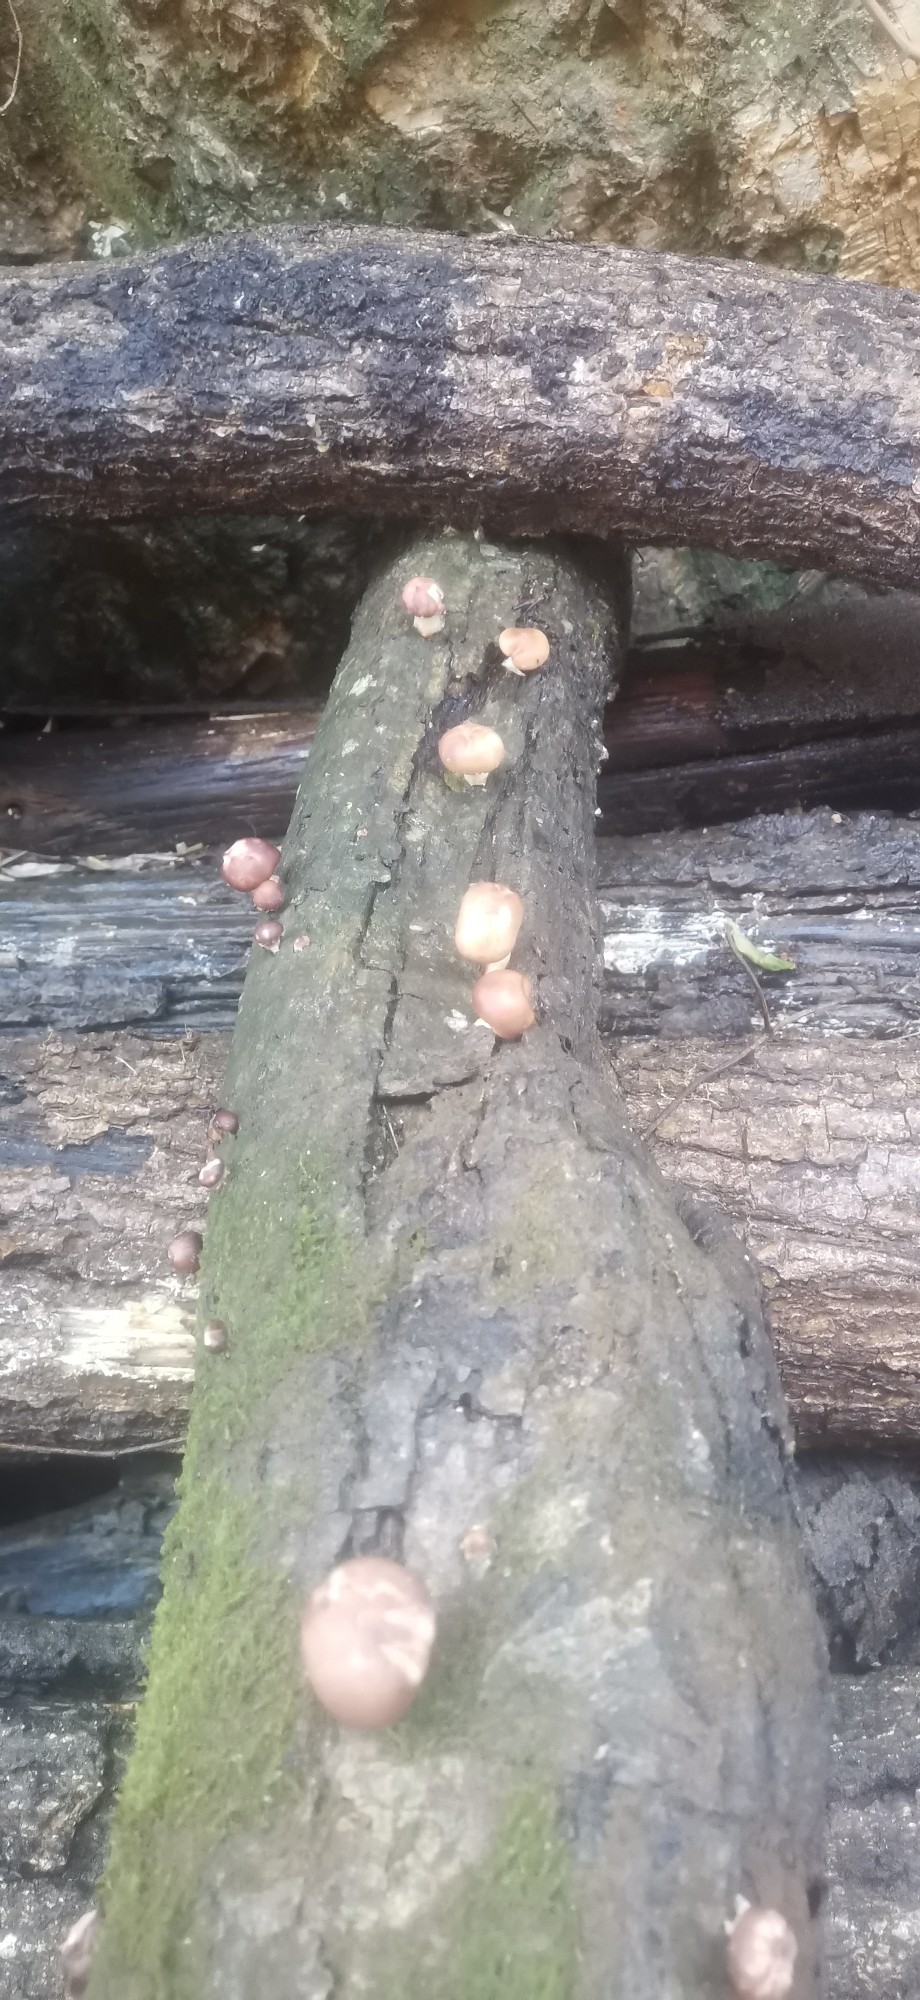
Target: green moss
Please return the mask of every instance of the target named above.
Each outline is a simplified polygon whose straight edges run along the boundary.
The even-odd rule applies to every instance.
[[[204,1982],[191,1923],[203,1864],[216,1844],[237,1829],[259,1823],[284,1786],[284,1762],[301,1700],[296,1647],[297,1604],[283,1576],[255,1566],[250,1557],[250,1511],[214,1476],[200,1480],[189,1465],[183,1476],[181,1505],[164,1548],[165,1588],[150,1651],[148,1691],[139,1713],[135,1747],[122,1788],[106,1878],[106,1928],[91,1987],[93,1995],[131,1995],[131,2000],[200,2000]]]
[[[215,1847],[236,1832],[257,1825],[284,1793],[285,1759],[303,1702],[295,1639],[299,1604],[282,1570],[253,1552],[273,1545],[292,1500],[289,1487],[257,1504],[242,1500],[214,1465],[238,1444],[256,1452],[271,1426],[271,1398],[302,1358],[358,1341],[366,1331],[375,1290],[361,1245],[333,1218],[334,1183],[301,1168],[298,1207],[267,1239],[249,1195],[253,1176],[232,1173],[209,1218],[206,1281],[232,1331],[228,1355],[206,1357],[196,1390],[177,1513],[164,1548],[164,1591],[151,1642],[147,1691],[139,1713],[135,1746],[119,1801],[105,1886],[106,1932],[91,1992],[133,2000],[200,2000],[203,1941],[189,1932],[192,1915],[200,1906],[201,1873]]]
[[[380,1990],[399,1992],[400,2000],[478,2000],[571,2000],[576,1990],[578,1938],[569,1853],[557,1827],[554,1796],[539,1787],[523,1787],[510,1797],[498,1835],[481,1863],[464,1873],[441,1928],[446,1942],[435,1967],[416,1940],[408,1940],[398,1986],[394,1980]]]

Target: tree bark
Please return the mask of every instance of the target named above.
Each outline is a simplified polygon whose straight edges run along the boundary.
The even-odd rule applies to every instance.
[[[21,272],[0,284],[0,472],[7,511],[121,518],[196,509],[296,510],[321,507],[474,525],[484,518],[511,533],[569,530],[699,544],[913,586],[920,552],[920,301],[908,293],[699,259],[563,244],[331,228],[190,244],[146,261]]]
[[[116,1818],[93,2000],[256,2000],[328,1995],[567,1996],[708,2000],[724,1983],[724,1929],[737,1893],[784,1907],[802,1945],[795,2000],[815,1996],[823,1786],[822,1655],[790,1503],[786,1419],[749,1274],[737,1256],[708,1256],[690,1237],[608,1093],[596,1034],[593,773],[610,660],[611,608],[586,568],[557,549],[502,548],[460,537],[414,546],[368,592],[319,732],[281,861],[288,894],[282,950],[249,966],[227,1093],[242,1123],[207,1229],[201,1311],[228,1324],[228,1354],[202,1356],[183,1483],[133,1759]],[[397,1555],[425,1576],[440,1611],[437,1659],[415,1709],[393,1734],[357,1738],[330,1725],[307,1698],[296,1665],[296,1619],[306,1592],[339,1556],[371,1549]],[[499,1044],[470,1018],[471,974],[449,947],[454,912],[471,877],[513,882],[527,910],[517,963],[535,979],[541,1023],[521,1044]],[[500,727],[510,763],[487,790],[458,794],[443,783],[434,747],[443,726],[473,712]],[[407,628],[398,589],[413,569],[438,575],[450,606],[445,638],[426,644]],[[525,619],[550,633],[551,665],[523,683],[501,674],[493,634]]]

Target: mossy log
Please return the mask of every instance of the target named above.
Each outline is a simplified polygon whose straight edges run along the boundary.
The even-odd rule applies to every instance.
[[[724,1925],[739,1895],[782,1907],[801,1941],[795,2000],[817,1996],[825,1741],[822,1652],[790,1498],[788,1427],[749,1269],[733,1250],[695,1242],[623,1120],[598,1048],[593,816],[600,713],[616,648],[616,611],[583,556],[454,536],[413,546],[371,584],[321,724],[281,859],[288,896],[281,951],[259,955],[248,971],[225,1096],[242,1121],[207,1222],[200,1309],[229,1326],[227,1354],[201,1354],[185,1468],[134,1752],[116,1816],[92,2000],[346,2000],[537,2000],[712,2000],[727,1993]],[[435,1665],[413,1711],[386,1735],[345,1734],[315,1707],[299,1676],[296,1621],[306,1593],[339,1557],[372,1550],[400,1557],[427,1579],[440,1613]],[[451,927],[464,888],[483,875],[515,884],[527,910],[517,961],[535,980],[540,1024],[519,1044],[499,1044],[471,1015],[472,970],[453,955]],[[501,729],[509,762],[483,791],[448,787],[435,754],[442,728],[473,713]],[[523,681],[504,675],[494,637],[504,623],[534,621],[551,636],[549,667]],[[425,643],[400,608],[399,587],[414,570],[436,575],[448,594],[447,631]]]
[[[144,261],[20,272],[0,284],[0,476],[5,510],[65,517],[130,518],[198,509],[297,512],[310,507],[496,527],[515,534],[571,531],[704,545],[914,587],[920,551],[920,301],[913,294],[748,266],[554,242],[464,240],[442,234],[327,228],[187,245]]]

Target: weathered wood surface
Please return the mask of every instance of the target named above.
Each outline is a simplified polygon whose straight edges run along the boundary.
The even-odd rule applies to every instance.
[[[916,1218],[920,1189],[920,1043],[768,1036],[740,1045],[721,1041],[621,1042],[612,1046],[614,1070],[638,1132],[647,1132],[662,1172],[698,1201],[710,1202],[738,1225],[764,1284],[767,1316],[801,1446],[880,1444],[915,1446],[920,1440],[920,1254]]]
[[[905,2000],[920,1990],[920,1676],[916,1664],[910,1669],[892,1670],[834,1682],[835,1717],[828,1838],[828,2000]]]
[[[916,1206],[920,1184],[920,1048],[914,1040],[873,1041],[779,1034],[740,1041],[610,1041],[611,1060],[635,1129],[646,1132],[667,1179],[728,1211],[747,1244],[766,1287],[767,1311],[798,1446],[810,1450],[837,1442],[911,1446],[920,1440],[920,1259],[916,1246]],[[0,1048],[6,1104],[0,1147],[0,1357],[0,1447],[129,1452],[133,1440],[176,1446],[184,1435],[192,1378],[190,1335],[196,1288],[176,1284],[165,1263],[165,1243],[180,1224],[205,1214],[197,1180],[208,1107],[219,1100],[228,1036],[203,1036],[192,1046],[128,1033],[62,1040],[10,1040]]]
[[[563,243],[332,227],[192,243],[145,260],[17,272],[0,283],[0,474],[7,513],[123,517],[201,510],[293,511],[319,507],[474,525],[484,518],[512,533],[571,530],[704,545],[913,586],[920,552],[920,302],[910,293],[726,262]]]
[[[595,1026],[592,772],[608,657],[609,610],[584,571],[556,552],[456,541],[417,546],[368,593],[316,742],[281,864],[290,899],[281,954],[251,963],[228,1081],[241,1132],[208,1219],[201,1307],[229,1324],[227,1357],[204,1357],[138,1739],[116,1816],[94,1996],[358,1994],[564,1992],[657,2000],[666,1987],[708,2000],[724,1969],[724,1922],[737,1892],[783,1904],[803,1944],[797,2000],[818,1992],[813,1895],[823,1825],[819,1646],[789,1502],[788,1440],[770,1351],[743,1263],[696,1246],[621,1123],[600,1062]],[[441,1652],[419,1705],[398,1735],[357,1741],[324,1722],[299,1686],[295,1632],[303,1592],[345,1550],[397,1552],[425,1575],[441,1610]],[[449,926],[464,886],[482,871],[518,885],[528,914],[516,961],[535,977],[542,1022],[522,1044],[500,1046],[469,1015],[470,972],[450,951]],[[433,753],[440,727],[472,709],[500,726],[511,761],[494,787],[460,796],[445,785]],[[493,632],[528,608],[551,634],[549,669],[515,686],[494,659]],[[398,586],[413,567],[440,576],[453,611],[445,639],[427,648],[406,626]],[[461,1545],[475,1523],[495,1538],[495,1562],[468,1561]]]
[[[181,1226],[201,1224],[207,1201],[196,1179],[203,1159],[209,1110],[216,1108],[226,1048],[221,1038],[149,1040],[129,1035],[62,1040],[53,1036],[0,1044],[3,1114],[0,1136],[0,1450],[123,1452],[143,1446],[178,1445],[184,1433],[193,1361],[194,1285],[173,1278],[166,1257],[166,1244]]]
[[[763,980],[776,1021],[811,1032],[882,1036],[913,1032],[920,1018],[920,822],[878,814],[835,815],[824,812],[763,816],[722,828],[601,840],[597,849],[606,964],[600,1000],[604,1032],[635,1035],[746,1035],[760,1018],[756,993],[725,941],[728,918],[796,959],[796,975]],[[136,875],[61,864],[61,872],[16,880],[0,869],[0,1025],[13,1032],[50,1024],[62,1031],[140,1024],[167,1031],[233,1026],[250,947],[253,912],[219,878],[217,853],[153,863]]]
[[[208,715],[141,720],[123,716],[117,724],[58,729],[49,734],[18,729],[0,740],[0,822],[7,844],[48,855],[120,854],[173,847],[178,842],[222,847],[241,832],[257,831],[271,838],[285,829],[319,716],[317,706],[242,716]]]
[[[724,827],[705,827],[667,835],[619,838],[598,844],[606,974],[601,1003],[602,1026],[611,1034],[730,1037],[747,1035],[762,1022],[756,991],[726,943],[726,921],[796,962],[794,975],[759,975],[775,1022],[808,1033],[881,1037],[915,1033],[920,1022],[920,822],[881,814],[836,814],[827,809],[807,814],[764,815]]]

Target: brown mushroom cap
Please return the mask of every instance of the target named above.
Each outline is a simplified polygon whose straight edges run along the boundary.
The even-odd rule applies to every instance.
[[[198,1179],[201,1186],[208,1189],[216,1188],[224,1178],[225,1170],[224,1162],[220,1159],[215,1157],[206,1161],[199,1173]]]
[[[444,612],[445,600],[443,589],[433,579],[426,577],[413,577],[407,582],[402,592],[402,603],[406,611],[414,617],[428,618],[440,616]]]
[[[744,1911],[733,1925],[729,1936],[727,1952],[729,1975],[733,1990],[740,2000],[786,2000],[792,1989],[798,1948],[795,1935],[785,1917],[776,1909],[752,1907]]]
[[[226,1136],[233,1136],[239,1131],[239,1116],[234,1112],[227,1109],[219,1109],[213,1113],[209,1123],[207,1136],[209,1145],[217,1144]]]
[[[348,1727],[364,1729],[389,1727],[403,1716],[415,1699],[428,1668],[437,1625],[433,1605],[422,1579],[401,1565],[383,1557],[358,1557],[339,1565],[314,1591],[305,1608],[301,1623],[301,1654],[306,1677],[318,1701],[334,1719]]]
[[[548,637],[538,628],[533,627],[521,628],[505,628],[499,635],[498,643],[510,669],[520,675],[537,670],[545,664],[549,656],[550,647]]]
[[[189,1276],[197,1273],[203,1244],[201,1234],[192,1230],[186,1230],[178,1233],[167,1246],[167,1256],[172,1268],[178,1275]]]
[[[470,885],[462,898],[454,934],[455,947],[461,957],[476,963],[488,966],[507,959],[515,945],[524,917],[524,904],[516,892],[502,884],[487,882],[477,882]]]
[[[217,1318],[206,1323],[202,1335],[203,1347],[209,1351],[220,1352],[226,1351],[229,1343],[229,1336],[226,1324]]]
[[[505,746],[499,733],[484,725],[468,722],[454,726],[440,737],[438,748],[440,760],[444,768],[454,776],[484,778],[500,766],[505,756]]]
[[[271,876],[253,891],[252,898],[253,905],[258,911],[269,912],[281,909],[285,901],[285,891],[277,877]]]
[[[280,850],[264,840],[254,837],[238,839],[224,854],[221,873],[230,886],[239,891],[253,891],[270,877],[280,861]]]
[[[473,987],[471,999],[476,1016],[487,1024],[499,1039],[517,1039],[535,1024],[535,1015],[533,1010],[531,981],[517,970],[494,970],[484,973]]]
[[[272,952],[277,952],[284,933],[283,924],[276,919],[266,918],[256,925],[253,934],[254,941],[263,948]]]

